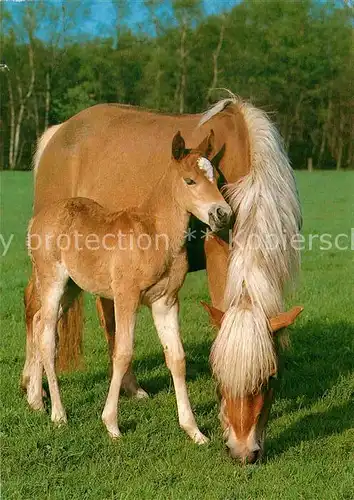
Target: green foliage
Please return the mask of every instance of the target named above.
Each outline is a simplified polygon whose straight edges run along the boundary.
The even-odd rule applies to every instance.
[[[187,381],[192,405],[200,428],[211,438],[210,444],[202,447],[195,446],[178,426],[173,386],[149,312],[142,308],[138,319],[134,365],[139,382],[150,394],[150,400],[137,401],[122,396],[120,404],[120,424],[123,435],[119,442],[110,442],[100,418],[109,386],[107,345],[99,324],[92,297],[87,300],[84,342],[86,368],[79,372],[60,375],[61,394],[69,419],[67,428],[55,429],[50,422],[49,407],[43,415],[30,411],[19,388],[19,380],[25,353],[25,328],[23,316],[23,291],[30,272],[30,261],[25,248],[25,234],[32,209],[32,174],[3,171],[1,179],[3,186],[1,231],[7,241],[12,232],[14,236],[9,252],[1,261],[2,296],[0,310],[2,328],[0,354],[1,379],[1,454],[2,498],[9,500],[126,500],[242,500],[352,500],[354,496],[353,481],[354,402],[353,287],[353,263],[351,250],[320,250],[318,238],[302,255],[302,272],[298,294],[288,305],[303,304],[306,309],[290,330],[291,349],[284,353],[284,366],[268,428],[266,458],[261,465],[241,467],[230,459],[225,451],[219,422],[217,394],[209,369],[208,359],[215,332],[199,302],[208,299],[205,272],[189,274],[181,293],[181,326],[187,361]],[[353,172],[298,172],[297,178],[304,215],[304,235],[325,233],[349,235],[352,219]]]
[[[87,81],[70,88],[58,100],[57,98],[53,100],[53,112],[59,117],[59,121],[63,121],[74,115],[80,111],[95,104],[95,92],[94,94],[95,87],[94,83]]]
[[[83,18],[89,16],[89,9],[82,10],[77,3],[68,4],[62,12],[56,4],[27,2],[22,17],[11,17],[3,7],[4,34],[2,57],[12,71],[0,73],[2,89],[2,128],[4,132],[4,146],[0,160],[1,168],[8,168],[8,156],[11,138],[11,109],[7,87],[10,80],[13,89],[15,117],[18,113],[20,105],[17,87],[19,81],[25,93],[30,78],[29,41],[34,51],[35,79],[34,91],[27,102],[21,130],[21,158],[16,168],[28,168],[36,137],[43,131],[49,116],[49,124],[61,122],[86,107],[99,102],[119,102],[152,108],[167,112],[200,112],[223,94],[219,92],[210,92],[210,86],[227,88],[273,114],[295,168],[306,168],[307,159],[311,157],[316,168],[354,168],[354,132],[352,83],[354,79],[353,10],[339,2],[310,0],[289,1],[283,0],[244,0],[227,12],[206,17],[200,0],[176,0],[169,3],[156,0],[145,0],[148,17],[143,30],[133,31],[124,23],[129,11],[126,2],[112,1],[115,18],[106,26],[102,26],[102,37],[93,39],[81,31],[74,34]],[[45,41],[39,37],[40,26],[45,26]]]

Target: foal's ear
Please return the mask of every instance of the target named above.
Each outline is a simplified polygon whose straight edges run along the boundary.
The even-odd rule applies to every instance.
[[[198,150],[203,154],[203,156],[209,159],[214,149],[215,141],[215,137],[213,129],[211,129],[208,135],[200,144],[197,149]]]
[[[209,314],[211,321],[216,327],[220,328],[224,314],[222,311],[210,305],[203,301],[201,301],[201,304]]]
[[[186,150],[185,146],[185,142],[179,130],[175,135],[172,142],[172,155],[175,160],[181,160],[188,154],[188,150]]]

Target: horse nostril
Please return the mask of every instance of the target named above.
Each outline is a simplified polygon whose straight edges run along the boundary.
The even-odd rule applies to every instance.
[[[209,220],[211,225],[210,227],[214,230],[219,230],[226,226],[229,222],[229,219],[231,214],[231,210],[230,208],[230,212],[222,206],[218,205],[220,206],[213,206],[209,212]]]
[[[219,219],[223,219],[227,217],[227,214],[223,208],[219,207],[218,207],[216,211],[217,216]]]
[[[247,463],[251,464],[255,463],[258,459],[260,455],[260,450],[255,450],[248,455],[247,459]]]

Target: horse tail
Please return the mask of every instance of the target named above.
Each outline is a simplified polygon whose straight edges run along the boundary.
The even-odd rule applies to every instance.
[[[61,318],[58,324],[58,335],[59,339],[56,363],[58,370],[63,371],[82,367],[82,345],[83,323],[83,296],[82,293],[76,298],[70,308]]]
[[[50,140],[56,132],[63,124],[59,124],[50,127],[46,130],[45,131],[38,140],[37,143],[36,150],[33,159],[33,165],[34,179],[36,176],[40,160],[45,148],[49,142]]]
[[[83,300],[81,294],[73,303],[69,310],[60,318],[58,325],[58,334],[59,340],[58,344],[56,364],[58,369],[62,371],[77,368],[82,365],[82,343],[83,321]],[[38,140],[35,154],[33,160],[34,179],[35,180],[42,155],[46,147],[54,135],[63,124],[63,123],[51,127],[46,130]],[[38,293],[32,287],[27,294],[26,301],[30,300],[29,294]]]
[[[229,397],[243,397],[259,390],[261,386],[276,371],[277,359],[268,319],[283,310],[283,300],[286,284],[294,282],[299,268],[300,258],[294,239],[298,233],[302,221],[299,200],[293,173],[283,146],[282,140],[275,127],[264,112],[233,96],[216,104],[216,111],[209,110],[202,119],[203,123],[216,113],[220,112],[230,104],[234,104],[236,112],[241,112],[248,132],[250,148],[250,166],[249,173],[235,183],[226,186],[225,196],[236,215],[236,221],[233,231],[224,301],[226,312],[219,332],[211,350],[211,360],[213,371],[222,388]]]

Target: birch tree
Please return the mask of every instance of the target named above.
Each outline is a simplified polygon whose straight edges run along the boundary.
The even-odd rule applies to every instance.
[[[217,88],[218,84],[219,75],[220,75],[219,63],[219,59],[223,44],[225,29],[226,19],[226,15],[220,15],[221,20],[219,37],[217,45],[212,55],[213,71],[213,75],[211,83],[209,88],[207,92],[206,98],[207,104],[210,104],[210,100],[213,90]]]
[[[27,7],[24,13],[23,22],[23,26],[28,39],[27,47],[28,67],[28,71],[25,75],[21,75],[18,68],[14,68],[7,72],[8,93],[10,112],[10,131],[9,135],[10,139],[8,164],[11,170],[16,168],[21,160],[23,145],[21,141],[21,133],[26,107],[33,93],[36,75],[34,51],[34,34],[36,22],[33,10]]]
[[[174,13],[178,28],[179,38],[179,46],[177,50],[177,64],[179,71],[179,79],[175,91],[175,102],[179,113],[185,113],[185,105],[187,81],[187,77],[188,59],[190,51],[188,40],[188,36],[192,28],[195,27],[196,23],[200,19],[202,12],[202,8],[200,0],[174,0],[172,4]]]

